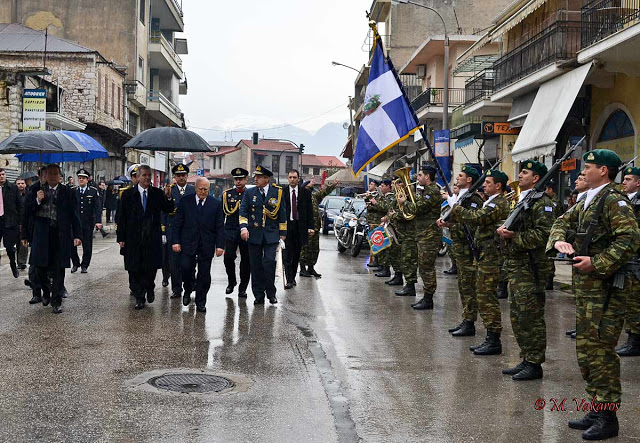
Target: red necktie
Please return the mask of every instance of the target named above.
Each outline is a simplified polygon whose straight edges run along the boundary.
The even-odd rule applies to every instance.
[[[292,194],[292,215],[294,220],[298,220],[297,205],[297,199],[295,189],[293,189]]]

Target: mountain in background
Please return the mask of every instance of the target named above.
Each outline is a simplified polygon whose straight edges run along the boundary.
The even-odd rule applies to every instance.
[[[304,154],[329,155],[333,155],[339,157],[346,142],[348,134],[347,130],[343,129],[342,123],[332,122],[325,125],[314,133],[295,126],[259,132],[261,138],[269,138],[288,139],[293,141],[298,144],[303,143],[305,146]],[[220,141],[221,133],[218,131],[196,130],[206,141]],[[253,130],[234,130],[232,133],[233,141],[238,141],[241,139],[251,139]]]

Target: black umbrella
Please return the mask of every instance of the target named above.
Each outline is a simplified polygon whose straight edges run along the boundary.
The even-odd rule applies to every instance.
[[[19,179],[25,180],[32,179],[32,180],[38,177],[37,173],[32,171],[28,171],[20,175],[18,178]]]
[[[212,151],[209,145],[200,135],[188,130],[175,127],[162,127],[145,130],[133,138],[124,145],[125,148],[133,148],[151,150],[177,152],[210,152]]]
[[[0,154],[48,153],[58,153],[62,152],[77,153],[87,153],[88,151],[72,138],[59,131],[28,131],[12,135],[0,143]]]
[[[115,180],[111,180],[106,182],[106,185],[120,185],[124,184],[124,181],[116,179]]]

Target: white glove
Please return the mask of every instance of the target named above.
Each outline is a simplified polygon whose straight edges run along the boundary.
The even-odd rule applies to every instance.
[[[284,250],[285,249],[286,249],[285,245],[285,241],[281,239],[279,241],[280,248]]]
[[[166,235],[162,235],[162,244],[165,245],[167,244],[167,237]]]
[[[450,208],[454,207],[453,206],[457,201],[457,197],[454,195],[447,197],[447,200]]]

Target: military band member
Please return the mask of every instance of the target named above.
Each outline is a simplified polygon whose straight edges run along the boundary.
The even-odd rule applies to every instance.
[[[445,223],[438,219],[438,227],[450,226],[450,231],[452,242],[451,252],[453,260],[456,264],[458,285],[462,306],[462,322],[448,331],[454,336],[475,336],[475,327],[478,311],[476,292],[476,268],[474,263],[475,259],[469,241],[473,241],[473,230],[464,223]],[[456,183],[459,189],[458,197],[449,197],[449,205],[453,205],[456,200],[461,198],[480,176],[477,170],[472,165],[463,165],[456,178]],[[482,199],[476,192],[472,197],[466,200],[463,207],[469,210],[479,210],[483,204]],[[472,238],[467,239],[464,228],[466,225]]]
[[[433,309],[433,296],[437,288],[435,268],[435,263],[442,236],[441,230],[435,223],[440,218],[442,200],[439,187],[436,183],[436,169],[429,165],[423,165],[417,176],[418,182],[423,188],[422,194],[416,198],[415,203],[399,196],[398,203],[405,213],[415,216],[417,248],[417,262],[420,276],[423,280],[424,294],[422,300],[412,304],[413,309],[420,310],[428,310]],[[412,291],[415,295],[415,286]],[[409,276],[406,283],[409,284]]]
[[[554,219],[554,207],[550,198],[544,193],[539,199],[535,200],[531,208],[523,212],[515,227],[508,231],[503,225],[497,231],[504,242],[503,251],[505,255],[504,269],[507,273],[510,289],[510,317],[513,331],[520,350],[521,363],[512,368],[502,370],[503,375],[512,375],[512,380],[530,380],[542,378],[543,373],[541,364],[545,361],[546,341],[545,306],[545,283],[551,267],[545,253],[546,244]],[[542,163],[532,160],[526,160],[521,163],[521,171],[519,175],[520,201],[526,197],[537,183],[547,172],[547,167]]]
[[[372,198],[379,198],[380,194],[378,188],[380,186],[380,182],[376,180],[370,180],[368,190],[364,198],[367,207],[369,203]],[[366,218],[367,223],[370,229],[373,229],[379,225],[381,217],[376,214],[375,211],[369,211],[367,208]],[[379,264],[377,255],[370,254],[370,259],[368,264],[367,262],[368,267],[372,268],[372,270],[376,270],[376,268],[381,268]]]
[[[369,199],[367,203],[367,215],[371,217],[373,224],[370,224],[370,230],[382,224],[382,217],[386,215],[387,211],[385,207],[386,203],[391,201],[392,194],[391,189],[391,185],[392,181],[388,179],[384,179],[380,183],[378,191],[380,196],[374,196]],[[391,277],[390,267],[391,263],[390,261],[389,248],[385,249],[385,250],[378,252],[377,257],[379,268],[372,270],[376,271],[375,276],[378,277]]]
[[[178,164],[171,169],[176,182],[176,184],[171,186],[171,195],[175,205],[175,210],[171,213],[162,213],[162,226],[163,234],[168,239],[173,239],[172,226],[180,200],[186,196],[195,195],[195,189],[193,185],[187,184],[187,179],[189,171],[188,165]],[[178,298],[182,296],[183,288],[183,282],[181,268],[181,253],[177,252],[172,249],[170,255],[171,290],[172,290],[171,298]],[[166,241],[164,247],[166,247]]]
[[[396,241],[392,241],[391,246],[384,251],[386,251],[385,258],[389,266],[393,268],[394,274],[392,278],[384,283],[391,286],[403,286],[404,282],[402,266],[402,248],[401,243],[405,233],[397,231],[400,227],[398,220],[392,220],[392,215],[397,208],[397,204],[395,196],[395,192],[390,192],[385,194],[385,198],[381,200],[380,205],[385,214],[380,221],[384,224],[388,224],[396,235]],[[409,238],[411,233],[409,231],[405,237]],[[401,227],[409,228],[409,225]],[[394,182],[390,180],[391,184]],[[391,190],[392,185],[389,186]]]
[[[495,355],[503,353],[500,338],[502,329],[500,305],[497,296],[497,281],[503,261],[503,257],[498,245],[496,229],[509,214],[510,204],[503,194],[509,178],[503,171],[488,170],[484,184],[484,194],[488,197],[481,209],[475,210],[466,209],[459,206],[454,207],[452,214],[455,220],[468,223],[476,227],[474,239],[476,247],[480,252],[477,262],[476,289],[476,294],[479,313],[487,332],[485,341],[477,346],[471,346],[470,350],[476,355]]]
[[[225,190],[222,195],[222,208],[226,216],[224,228],[226,240],[224,258],[224,263],[228,279],[228,284],[225,291],[226,294],[231,294],[237,284],[235,264],[238,248],[240,251],[240,284],[238,290],[238,297],[247,297],[246,290],[248,286],[250,278],[250,262],[248,245],[246,241],[242,240],[240,236],[239,219],[239,208],[246,188],[249,172],[242,168],[234,168],[231,172],[234,179],[235,187]]]
[[[102,200],[99,195],[97,188],[88,185],[89,172],[85,169],[80,169],[77,173],[77,186],[72,188],[76,195],[76,200],[81,221],[82,243],[82,248],[83,252],[81,261],[78,254],[77,247],[74,246],[71,254],[72,264],[71,273],[75,273],[80,266],[82,274],[87,274],[92,255],[93,233],[95,229],[102,229]]]
[[[400,276],[395,280],[400,280],[401,285],[403,277],[407,283],[399,290],[395,291],[395,295],[400,296],[416,296],[415,285],[417,283],[418,249],[416,238],[416,222],[413,215],[403,213],[400,202],[397,196],[395,197],[390,219],[396,229],[396,234],[399,241],[399,254]],[[411,191],[403,184],[399,184],[397,188],[402,190],[407,197]],[[397,283],[393,281],[387,284],[394,285]]]
[[[629,289],[629,294],[627,300],[625,322],[626,331],[628,334],[628,338],[627,342],[616,350],[619,356],[640,356],[640,284],[638,280],[638,272],[631,275],[633,283]],[[637,221],[640,220],[640,168],[636,167],[627,167],[623,173],[623,183],[624,191],[629,199]],[[638,259],[638,253],[636,252],[635,258]]]
[[[287,231],[286,209],[284,201],[283,190],[280,186],[268,183],[273,173],[261,165],[257,165],[254,174],[255,187],[245,191],[240,207],[239,221],[242,240],[248,242],[250,261],[252,291],[255,297],[254,305],[264,304],[265,293],[271,304],[277,304],[275,281],[276,263],[276,253],[278,244],[286,239]]]
[[[547,245],[547,252],[556,251],[567,254],[574,254],[573,277],[576,300],[576,316],[577,332],[576,347],[578,362],[589,398],[595,398],[594,403],[601,407],[592,409],[584,418],[569,421],[569,428],[584,430],[583,438],[591,441],[618,436],[619,427],[616,412],[621,400],[620,359],[614,349],[623,327],[628,289],[632,283],[631,277],[624,271],[625,264],[637,252],[640,245],[640,232],[628,197],[616,189],[614,181],[621,163],[620,159],[612,150],[598,149],[583,154],[585,181],[589,188],[584,199],[554,222]],[[574,241],[570,244],[566,235],[572,229],[575,233]]]

